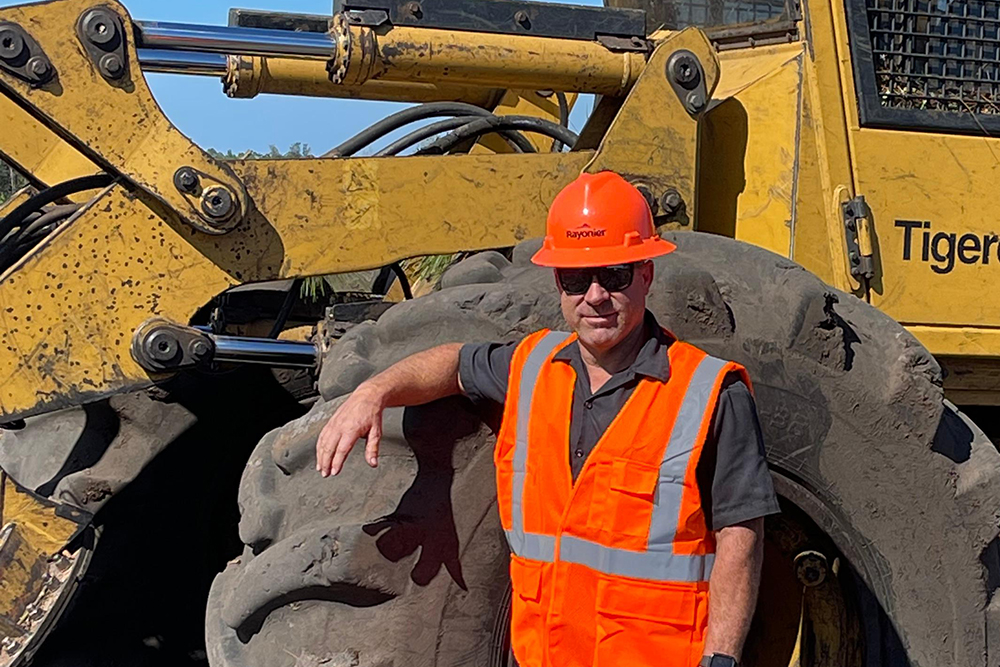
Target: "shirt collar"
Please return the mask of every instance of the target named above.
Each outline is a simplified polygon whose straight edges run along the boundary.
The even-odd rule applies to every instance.
[[[651,312],[646,309],[644,319],[644,325],[646,338],[633,364],[620,373],[643,375],[664,382],[668,380],[670,373],[667,349],[675,339],[671,334],[660,326]],[[575,367],[582,369],[583,365],[578,340],[564,347],[553,356],[553,361],[563,361],[568,362]]]

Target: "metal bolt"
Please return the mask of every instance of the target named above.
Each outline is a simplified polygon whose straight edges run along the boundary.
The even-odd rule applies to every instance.
[[[176,188],[180,191],[187,194],[192,194],[197,191],[199,184],[199,178],[197,173],[193,168],[185,166],[177,170],[174,175],[174,183]]]
[[[859,264],[860,262],[860,258],[857,252],[850,252],[849,257],[851,263],[855,265]]]
[[[645,185],[640,184],[635,186],[636,188],[646,201],[651,210],[655,215],[655,211],[657,204],[653,194],[649,187]]]
[[[827,557],[821,553],[813,551],[805,551],[796,556],[794,560],[796,571],[796,575],[799,580],[804,586],[811,587],[819,586],[825,581],[828,570]]]
[[[9,60],[13,60],[21,56],[24,50],[25,46],[22,36],[15,30],[11,28],[0,29],[0,57]]]
[[[672,189],[668,189],[662,196],[660,200],[660,205],[664,214],[669,215],[673,214],[680,210],[684,203],[682,198],[676,190]]]
[[[691,91],[686,98],[686,108],[691,113],[698,113],[705,107],[705,100],[703,95],[696,91]]]
[[[43,83],[51,77],[52,73],[51,63],[43,56],[34,56],[27,61],[26,66],[27,70],[38,83]]]
[[[208,189],[202,196],[202,209],[204,213],[212,219],[221,221],[227,218],[232,214],[234,207],[234,200],[228,189],[220,186],[215,186]]]
[[[99,9],[91,9],[85,15],[82,21],[83,32],[92,43],[99,45],[105,45],[111,42],[117,36],[117,29],[113,18],[108,11]]]
[[[125,72],[124,63],[119,55],[112,53],[103,55],[99,62],[99,68],[102,74],[110,78],[120,78]]]
[[[406,12],[415,18],[421,18],[423,14],[421,5],[417,2],[408,2],[404,8]]]
[[[144,346],[145,353],[152,359],[161,362],[169,362],[175,359],[179,350],[179,343],[174,334],[168,331],[161,330],[155,331],[147,337]]]
[[[671,59],[668,64],[668,73],[678,84],[685,85],[695,82],[698,78],[699,74],[697,61],[694,56],[682,53]]]
[[[523,10],[520,10],[515,13],[514,18],[515,22],[524,28],[530,29],[531,24],[529,16],[527,12]]]
[[[208,356],[211,351],[211,347],[207,341],[202,339],[196,339],[189,344],[189,354],[197,360],[201,360]]]

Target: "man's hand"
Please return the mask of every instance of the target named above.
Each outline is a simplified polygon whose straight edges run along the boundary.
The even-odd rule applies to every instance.
[[[345,460],[357,441],[362,438],[366,438],[365,457],[370,466],[377,467],[379,442],[382,434],[382,415],[385,408],[385,401],[381,391],[363,382],[336,411],[323,429],[317,441],[316,451],[317,457],[317,470],[325,477],[338,474],[342,468]]]
[[[339,473],[347,456],[359,438],[367,439],[365,457],[370,466],[377,467],[379,443],[382,435],[382,413],[388,407],[419,405],[459,393],[462,389],[458,375],[460,344],[452,343],[425,350],[404,359],[361,384],[337,410],[322,430],[316,445],[316,469],[325,477]]]

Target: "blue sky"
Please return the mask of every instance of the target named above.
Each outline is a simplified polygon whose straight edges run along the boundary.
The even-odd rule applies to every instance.
[[[393,103],[264,95],[248,100],[227,99],[218,78],[149,74],[147,78],[158,102],[174,124],[201,146],[237,152],[249,149],[266,152],[271,144],[283,150],[298,140],[309,145],[318,155],[379,119],[404,106]],[[226,25],[229,7],[322,14],[331,12],[332,0],[232,0],[233,4],[219,0],[123,0],[135,19]],[[592,104],[591,99],[580,99],[570,125],[579,130]],[[601,5],[601,0],[576,0],[575,4]],[[0,0],[0,7],[21,4],[17,1]]]

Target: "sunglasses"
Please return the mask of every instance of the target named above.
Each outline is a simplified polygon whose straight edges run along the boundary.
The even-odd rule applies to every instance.
[[[569,295],[582,295],[586,293],[595,279],[601,287],[610,292],[620,292],[626,289],[632,284],[634,276],[634,264],[623,264],[610,266],[591,268],[557,269],[556,272],[559,283],[565,293]]]

